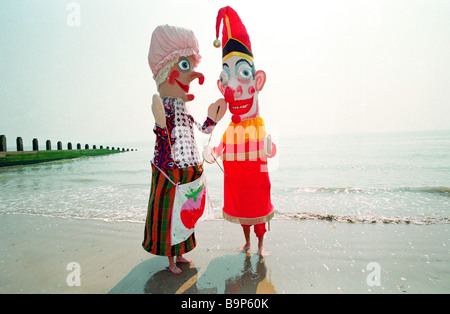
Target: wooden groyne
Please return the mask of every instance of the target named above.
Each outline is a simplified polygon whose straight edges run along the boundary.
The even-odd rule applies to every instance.
[[[46,150],[39,150],[38,138],[34,138],[32,142],[32,151],[24,151],[23,141],[21,137],[17,137],[16,142],[17,151],[7,151],[6,136],[0,134],[0,167],[19,165],[23,165],[39,163],[65,159],[75,158],[85,156],[95,156],[119,153],[125,152],[129,152],[130,148],[110,147],[104,147],[101,144],[98,148],[94,144],[91,149],[88,144],[84,145],[84,150],[79,142],[74,149],[71,142],[67,142],[67,149],[63,149],[63,144],[59,140],[56,146],[56,150],[52,150],[52,144],[50,140],[46,140]],[[135,149],[131,149],[133,152]]]

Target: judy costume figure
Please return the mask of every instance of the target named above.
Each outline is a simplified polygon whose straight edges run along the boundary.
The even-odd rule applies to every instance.
[[[194,100],[194,95],[188,94],[190,85],[193,80],[198,78],[200,86],[204,81],[204,77],[201,73],[193,71],[201,59],[197,39],[192,31],[185,28],[166,25],[156,27],[152,35],[148,58],[149,64],[158,88],[159,95],[153,95],[152,111],[156,122],[153,130],[156,136],[154,155],[152,162],[152,181],[143,241],[142,245],[145,250],[152,254],[169,257],[169,269],[175,274],[182,273],[175,263],[189,263],[192,262],[182,256],[196,247],[196,241],[194,231],[195,222],[199,219],[203,212],[204,206],[204,191],[200,188],[185,195],[189,200],[184,203],[180,214],[175,213],[175,197],[180,185],[187,184],[199,179],[203,172],[194,135],[194,125],[203,133],[210,134],[216,124],[225,113],[226,106],[222,98],[208,107],[208,117],[203,124],[197,123],[187,110],[186,102]],[[180,228],[188,232],[183,240],[173,241]],[[181,227],[174,227],[176,217]],[[221,103],[223,110],[219,110]]]
[[[253,58],[250,39],[245,27],[237,13],[230,7],[225,7],[219,10],[217,18],[215,47],[219,48],[222,44],[222,72],[218,81],[218,86],[225,99],[232,116],[232,121],[228,127],[218,147],[212,149],[208,146],[204,147],[203,156],[208,163],[214,162],[218,157],[222,157],[224,169],[224,200],[223,215],[226,220],[242,225],[245,238],[245,243],[241,250],[246,250],[250,248],[250,226],[254,225],[254,231],[258,239],[258,254],[264,256],[263,240],[266,230],[265,223],[270,221],[274,214],[274,208],[271,202],[271,185],[267,165],[267,158],[276,155],[276,147],[271,141],[270,135],[266,134],[264,122],[259,113],[259,106],[258,95],[265,83],[266,75],[262,70],[256,71]],[[222,43],[218,39],[220,26],[223,21]]]

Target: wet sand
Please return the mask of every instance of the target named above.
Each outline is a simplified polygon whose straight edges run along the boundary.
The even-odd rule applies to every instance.
[[[175,277],[167,268],[167,258],[150,255],[141,248],[144,224],[139,223],[111,222],[18,215],[0,215],[0,293],[139,293],[189,294],[206,293],[284,294],[314,293],[450,293],[450,224],[419,225],[367,224],[296,220],[271,220],[271,231],[266,234],[265,247],[269,255],[261,259],[257,254],[257,241],[252,230],[252,249],[246,253],[239,252],[238,248],[243,245],[243,234],[240,226],[221,220],[199,222],[196,233],[198,246],[185,256],[193,260],[192,265],[180,265],[184,273]],[[67,268],[72,261],[79,265],[80,276],[79,285],[69,286],[73,281],[76,268]]]

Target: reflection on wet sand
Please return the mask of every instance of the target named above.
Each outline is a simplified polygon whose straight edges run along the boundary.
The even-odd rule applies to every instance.
[[[195,294],[199,293],[214,294],[257,294],[261,293],[270,294],[276,293],[275,288],[271,281],[270,275],[271,271],[267,269],[264,259],[257,255],[251,255],[248,253],[238,253],[240,254],[222,256],[214,259],[208,264],[206,270],[196,267],[195,264],[181,264],[177,265],[184,271],[179,275],[173,275],[165,266],[165,259],[155,258],[150,259],[143,262],[137,266],[109,292],[111,293],[134,293],[157,294]]]
[[[149,278],[144,287],[144,294],[175,294],[179,290],[186,286],[186,293],[198,293],[198,290],[195,284],[197,280],[198,276],[198,271],[194,264],[180,264],[176,265],[184,272],[178,275],[174,275],[171,271],[167,269],[161,270]]]
[[[207,269],[202,275],[197,282],[198,287],[206,291],[199,291],[203,293],[247,294],[264,293],[277,293],[270,279],[270,272],[267,268],[263,258],[257,255],[251,255],[248,253],[241,253],[236,255],[229,255],[216,258],[210,262]]]

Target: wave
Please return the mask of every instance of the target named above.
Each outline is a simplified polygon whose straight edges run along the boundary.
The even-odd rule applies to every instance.
[[[300,212],[292,213],[275,211],[274,220],[307,220],[342,223],[357,224],[386,224],[423,225],[446,224],[450,224],[450,218],[437,216],[433,217],[397,217],[375,216],[335,215],[337,214],[323,214],[308,212]],[[53,214],[5,212],[4,213],[0,213],[0,215],[19,215],[36,216],[52,218],[84,220],[94,220],[108,222],[144,223],[146,218],[138,217],[120,217],[116,216],[112,217],[89,217],[74,215]],[[205,216],[200,219],[202,221],[220,221],[225,219],[220,215],[211,215],[207,217]]]
[[[415,189],[416,190],[420,192],[429,193],[435,193],[442,194],[446,196],[450,196],[450,188],[448,187],[426,187],[422,188],[419,188]],[[413,190],[414,191],[414,188]]]
[[[420,225],[443,224],[450,224],[450,218],[437,216],[431,217],[397,217],[375,216],[361,216],[349,215],[323,214],[308,212],[303,212],[289,213],[276,211],[275,219],[302,220],[313,220],[334,222],[347,223],[376,224],[409,224]]]
[[[399,192],[422,193],[432,193],[450,197],[450,187],[438,186],[436,187],[398,187],[376,188],[369,188],[347,187],[342,187],[338,188],[334,187],[302,187],[297,189],[293,191],[294,194],[307,193],[332,193],[336,194],[340,193],[349,194],[359,193],[364,194],[370,194],[383,192],[394,193]]]

